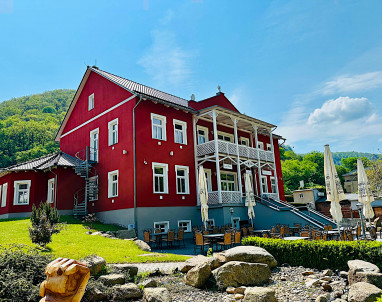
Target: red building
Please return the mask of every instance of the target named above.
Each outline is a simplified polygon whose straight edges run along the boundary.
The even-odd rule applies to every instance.
[[[200,101],[183,99],[100,70],[95,67],[88,67],[55,139],[60,142],[61,156],[70,156],[73,160],[69,170],[57,165],[55,169],[46,169],[37,173],[26,170],[25,174],[9,173],[0,177],[0,185],[8,181],[8,202],[6,207],[0,209],[0,215],[30,212],[30,204],[44,200],[49,180],[57,174],[56,206],[60,210],[74,210],[75,215],[87,212],[96,212],[99,218],[106,222],[135,226],[140,231],[145,228],[161,227],[165,229],[183,227],[191,231],[191,225],[201,225],[200,210],[198,199],[197,168],[203,164],[207,178],[211,224],[244,223],[248,221],[247,211],[243,197],[244,191],[244,174],[250,173],[256,195],[284,201],[284,193],[278,142],[281,137],[274,134],[274,125],[240,113],[221,91],[211,98]],[[13,182],[17,179],[31,180],[29,206],[11,206]],[[37,192],[32,183],[38,178],[42,189]],[[66,171],[68,175],[60,176]]]

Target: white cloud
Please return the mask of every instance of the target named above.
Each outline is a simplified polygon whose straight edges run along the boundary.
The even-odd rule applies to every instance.
[[[349,75],[342,75],[333,80],[328,81],[324,84],[322,88],[318,89],[317,93],[319,94],[326,95],[338,93],[346,93],[364,91],[380,87],[382,87],[382,71],[375,71],[361,74]]]

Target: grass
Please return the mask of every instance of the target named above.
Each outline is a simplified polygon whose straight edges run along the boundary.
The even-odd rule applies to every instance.
[[[85,227],[90,224],[85,224],[71,216],[62,216],[61,221],[66,223],[66,227],[58,234],[54,234],[51,243],[47,245],[47,249],[42,253],[49,253],[56,257],[63,257],[77,259],[82,259],[89,255],[95,254],[101,256],[109,263],[121,263],[126,262],[131,263],[154,262],[183,261],[190,258],[186,256],[162,253],[151,253],[142,251],[131,241],[116,239],[111,239],[96,235],[92,236],[86,234],[87,230]],[[27,217],[23,219],[10,219],[0,220],[0,235],[1,241],[0,245],[6,246],[16,244],[22,244],[34,247],[35,246],[31,241],[29,237],[28,226],[32,225]],[[124,228],[114,225],[108,225],[97,222],[92,225],[93,231],[115,231]]]

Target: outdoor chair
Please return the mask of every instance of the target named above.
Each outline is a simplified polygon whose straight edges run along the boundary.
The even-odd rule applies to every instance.
[[[195,239],[194,252],[196,255],[196,248],[199,247],[200,247],[201,253],[204,253],[204,247],[209,245],[209,243],[204,242],[203,234],[199,232],[196,232],[195,235]]]
[[[276,224],[276,228],[278,233],[280,232],[281,226],[280,224]]]
[[[209,235],[209,231],[208,230],[204,230],[203,233],[203,235]]]
[[[324,225],[324,229],[325,231],[329,231],[329,226],[328,225]]]
[[[307,230],[302,230],[300,233],[300,237],[309,237],[310,239],[310,232]]]
[[[176,231],[170,230],[167,235],[167,238],[164,238],[163,241],[166,242],[167,242],[167,247],[171,246],[169,245],[173,246],[175,241],[175,232]]]
[[[330,230],[328,231],[333,230],[333,226],[332,225],[328,225],[328,230]]]
[[[148,244],[149,244],[150,247],[155,241],[154,239],[150,238],[151,237],[149,232],[150,231],[146,230],[143,232],[144,238],[144,242]]]
[[[372,225],[369,229],[369,233],[370,233],[371,240],[376,240],[377,238],[376,228],[373,226]]]
[[[182,240],[184,248],[185,246],[184,235],[184,231],[185,230],[182,229],[178,230],[176,238],[175,239],[177,243],[178,241],[180,247],[180,243]]]
[[[322,235],[322,240],[327,241],[328,240],[328,236],[327,232],[323,232]]]
[[[346,232],[346,236],[348,241],[354,241],[354,239],[353,234],[351,230],[346,230],[348,231],[344,231]]]
[[[284,228],[284,235],[286,236],[290,236],[291,234],[290,230],[289,225],[285,225]]]
[[[321,233],[320,232],[316,232],[314,235],[312,233],[312,238],[315,240],[321,240]]]
[[[225,228],[226,230],[225,226],[221,226],[220,229],[220,233],[223,234],[225,233]]]
[[[226,248],[227,246],[230,247],[232,242],[231,237],[231,232],[226,232],[224,235],[224,241],[222,242],[217,242],[218,246],[222,247],[221,248],[222,251],[223,247]]]
[[[270,237],[268,233],[266,232],[264,233],[263,234],[263,238],[269,238]]]
[[[248,227],[248,231],[250,236],[254,236],[254,228],[252,227]]]
[[[214,227],[213,228],[213,234],[217,234],[219,232],[219,228],[216,226]]]
[[[243,238],[246,237],[248,237],[248,231],[246,227],[243,227],[242,230],[242,234]]]
[[[234,236],[234,245],[238,246],[239,245],[241,244],[241,232],[239,231],[235,231]]]

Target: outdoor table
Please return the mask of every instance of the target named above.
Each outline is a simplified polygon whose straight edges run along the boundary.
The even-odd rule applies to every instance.
[[[291,236],[289,237],[285,237],[282,239],[287,240],[291,240],[289,241],[298,240],[307,240],[310,238],[308,237],[303,237],[305,236],[299,237],[295,236]]]
[[[263,229],[265,230],[253,230],[253,233],[256,234],[261,234],[266,232],[270,232],[270,230]]]
[[[159,233],[152,233],[151,236],[158,237],[155,241],[157,244],[157,246],[159,242],[161,249],[162,247],[162,237],[163,235],[167,235],[169,233],[167,232],[163,232]]]
[[[224,234],[206,234],[208,235],[203,235],[203,239],[204,238],[210,239],[210,242],[209,247],[213,249],[213,244],[216,243],[217,243],[218,239],[224,238]]]
[[[339,230],[338,232],[338,228],[337,230],[333,230],[327,231],[328,236],[330,239],[331,241],[333,238],[334,237],[339,237],[340,235]]]

